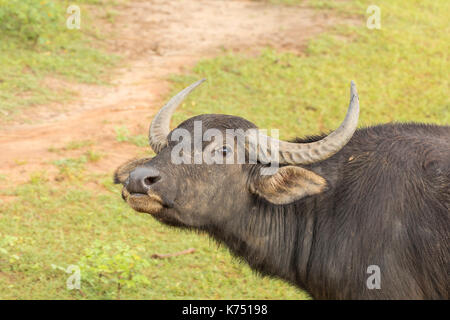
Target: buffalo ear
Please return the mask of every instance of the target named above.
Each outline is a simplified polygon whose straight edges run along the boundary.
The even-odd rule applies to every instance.
[[[320,193],[325,190],[327,184],[324,178],[313,172],[297,166],[285,166],[278,169],[276,173],[270,176],[266,176],[262,175],[257,177],[251,184],[250,188],[252,192],[262,197],[271,203],[281,205],[291,203],[304,197]]]

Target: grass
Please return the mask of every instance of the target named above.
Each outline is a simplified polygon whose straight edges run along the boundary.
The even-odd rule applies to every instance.
[[[304,54],[281,53],[269,48],[256,58],[230,53],[226,55],[200,62],[190,75],[173,76],[174,93],[203,76],[209,79],[184,104],[181,112],[175,115],[176,123],[199,113],[226,113],[245,117],[262,128],[278,128],[282,138],[292,138],[296,135],[314,134],[336,128],[343,119],[348,105],[350,80],[355,80],[359,91],[361,109],[360,126],[393,121],[415,121],[450,124],[450,109],[448,72],[450,68],[448,56],[450,40],[448,29],[449,1],[428,1],[401,2],[377,1],[381,9],[381,30],[370,30],[365,27],[365,11],[370,1],[343,2],[339,9],[347,12],[360,13],[361,25],[344,27],[336,26],[334,30],[311,40]]]
[[[92,19],[88,5],[101,5],[107,7],[112,6],[105,1],[95,0],[76,1],[81,13],[81,28],[69,30],[66,26],[66,19],[70,16],[66,11],[71,1],[25,0],[0,0],[0,68],[2,72],[0,76],[0,120],[7,121],[13,119],[25,108],[35,105],[64,100],[74,96],[75,92],[69,88],[71,82],[96,83],[105,83],[107,71],[114,65],[118,58],[102,49],[101,33]]]
[[[225,248],[219,248],[205,236],[171,229],[158,223],[148,215],[138,214],[127,207],[119,197],[119,187],[112,185],[110,176],[91,176],[80,167],[78,175],[57,184],[46,180],[45,173],[34,175],[30,181],[13,192],[18,201],[4,205],[0,218],[0,299],[74,299],[120,298],[125,299],[178,299],[182,298],[229,299],[262,299],[269,298],[294,299],[303,298],[304,294],[282,282],[266,278],[262,279],[252,273],[247,266],[234,261]],[[81,290],[66,290],[66,281],[69,275],[64,272],[70,264],[81,266]],[[137,272],[149,281],[134,281],[130,286],[125,285],[119,292],[116,283],[123,270],[133,273]],[[194,254],[161,260],[151,258],[151,254],[177,252],[191,247],[197,249]],[[93,182],[102,193],[90,191],[83,186]],[[101,272],[109,276],[106,284],[100,276]],[[119,265],[123,261],[137,265]],[[137,261],[145,261],[144,267]]]
[[[225,248],[219,247],[205,235],[176,230],[162,225],[147,215],[134,212],[120,200],[120,188],[112,184],[110,175],[93,175],[87,168],[97,157],[90,141],[76,141],[56,151],[62,154],[69,149],[84,153],[75,158],[62,158],[54,163],[63,178],[48,182],[46,172],[35,173],[27,183],[2,195],[16,199],[0,204],[0,299],[56,299],[131,299],[304,299],[307,295],[281,281],[257,276],[245,265],[233,259]],[[361,109],[361,125],[393,121],[416,121],[449,124],[448,75],[448,1],[434,0],[401,2],[377,0],[382,12],[381,30],[370,30],[365,27],[365,10],[370,3],[365,1],[340,1],[333,4],[334,11],[361,17],[362,25],[351,27],[336,26],[332,31],[312,40],[303,54],[298,55],[267,49],[258,57],[229,54],[200,62],[189,75],[173,76],[173,93],[202,76],[209,80],[189,98],[175,117],[175,123],[200,113],[223,113],[239,115],[247,118],[263,128],[279,128],[281,138],[291,138],[295,135],[313,134],[335,128],[343,119],[349,99],[349,81],[354,78],[359,89]],[[66,281],[70,275],[66,271],[71,264],[81,267],[81,290],[66,290]],[[126,127],[116,128],[116,140],[141,145],[143,138],[134,138]],[[160,260],[151,258],[151,254],[177,252],[195,247],[196,253]]]
[[[144,147],[148,146],[148,137],[145,135],[132,135],[129,130],[126,126],[115,127],[116,136],[116,140],[119,142],[128,142],[133,144],[139,147]]]
[[[50,151],[59,153],[64,151],[68,151],[81,149],[85,147],[89,147],[93,145],[94,143],[93,141],[89,140],[73,140],[75,141],[71,141],[61,148],[52,147],[48,150]]]

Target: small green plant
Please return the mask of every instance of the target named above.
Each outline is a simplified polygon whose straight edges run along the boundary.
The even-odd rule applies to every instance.
[[[84,154],[86,157],[88,162],[98,162],[103,156],[103,154],[99,152],[93,150],[89,150],[84,153]]]
[[[3,34],[21,38],[23,40],[32,44],[44,44],[49,41],[49,34],[53,33],[53,29],[58,22],[60,22],[63,17],[59,11],[59,7],[54,2],[50,1],[22,0],[0,0],[0,29]]]
[[[94,143],[93,141],[89,140],[73,140],[75,141],[71,141],[64,146],[62,147],[58,147],[52,146],[47,149],[50,152],[54,153],[61,154],[65,151],[70,151],[82,149],[87,147],[91,147]]]
[[[113,23],[115,22],[115,19],[119,12],[115,10],[106,10],[106,12],[104,18],[108,20],[108,22]]]
[[[70,142],[62,149],[67,151],[70,150],[75,150],[80,149],[84,147],[92,146],[93,145],[93,141],[89,140],[83,140],[79,141],[75,140]]]
[[[17,237],[3,234],[0,233],[0,269],[2,269],[2,264],[4,263],[9,266],[10,270],[14,270],[14,268],[19,260],[20,260],[20,256],[14,253],[16,248],[17,243],[21,241],[21,239]]]
[[[130,142],[139,147],[147,147],[148,145],[148,137],[144,135],[138,135],[130,137]]]
[[[115,130],[116,136],[116,140],[119,142],[128,142],[130,133],[127,127],[123,126],[119,127],[116,127]]]
[[[91,290],[95,290],[97,294],[110,298],[114,297],[120,299],[121,293],[123,289],[131,289],[143,285],[149,285],[149,280],[139,272],[144,268],[149,266],[149,262],[141,257],[138,252],[143,249],[132,250],[128,245],[118,242],[111,244],[105,244],[97,240],[93,247],[85,250],[84,255],[80,260],[78,264],[81,270],[83,284],[87,284]]]
[[[63,180],[64,178],[68,178],[69,180],[78,179],[82,178],[82,172],[84,171],[86,163],[92,163],[97,162],[103,157],[102,153],[92,150],[88,150],[81,155],[77,158],[65,158],[53,161],[52,163],[59,169],[59,180]]]
[[[53,161],[53,164],[58,167],[59,171],[59,177],[63,179],[63,178],[74,179],[79,178],[80,176],[81,171],[84,169],[85,165],[88,161],[87,157],[84,155],[80,156],[82,157],[76,158],[66,158]]]
[[[40,171],[42,172],[35,172],[30,175],[30,178],[29,183],[32,185],[38,185],[46,182],[47,181],[46,172],[44,171]]]
[[[127,127],[123,126],[119,127],[115,127],[116,136],[116,140],[119,142],[128,142],[133,144],[139,147],[146,147],[148,144],[148,138],[144,135],[134,135],[136,136],[131,135]]]
[[[29,162],[26,160],[20,159],[16,159],[15,158],[14,163],[19,166],[27,164]]]

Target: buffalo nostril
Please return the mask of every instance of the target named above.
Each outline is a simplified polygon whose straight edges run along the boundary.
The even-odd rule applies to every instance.
[[[160,174],[158,170],[152,167],[138,167],[131,172],[129,176],[128,183],[125,184],[127,190],[131,193],[146,194],[149,190],[152,185],[161,179]]]
[[[146,187],[150,187],[153,184],[160,180],[162,178],[159,176],[150,176],[145,178],[144,178],[143,182]]]

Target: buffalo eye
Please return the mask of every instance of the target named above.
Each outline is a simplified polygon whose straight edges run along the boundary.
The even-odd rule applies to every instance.
[[[216,152],[224,157],[227,157],[230,153],[231,155],[232,151],[230,147],[226,146],[223,146],[219,148],[216,151]]]

